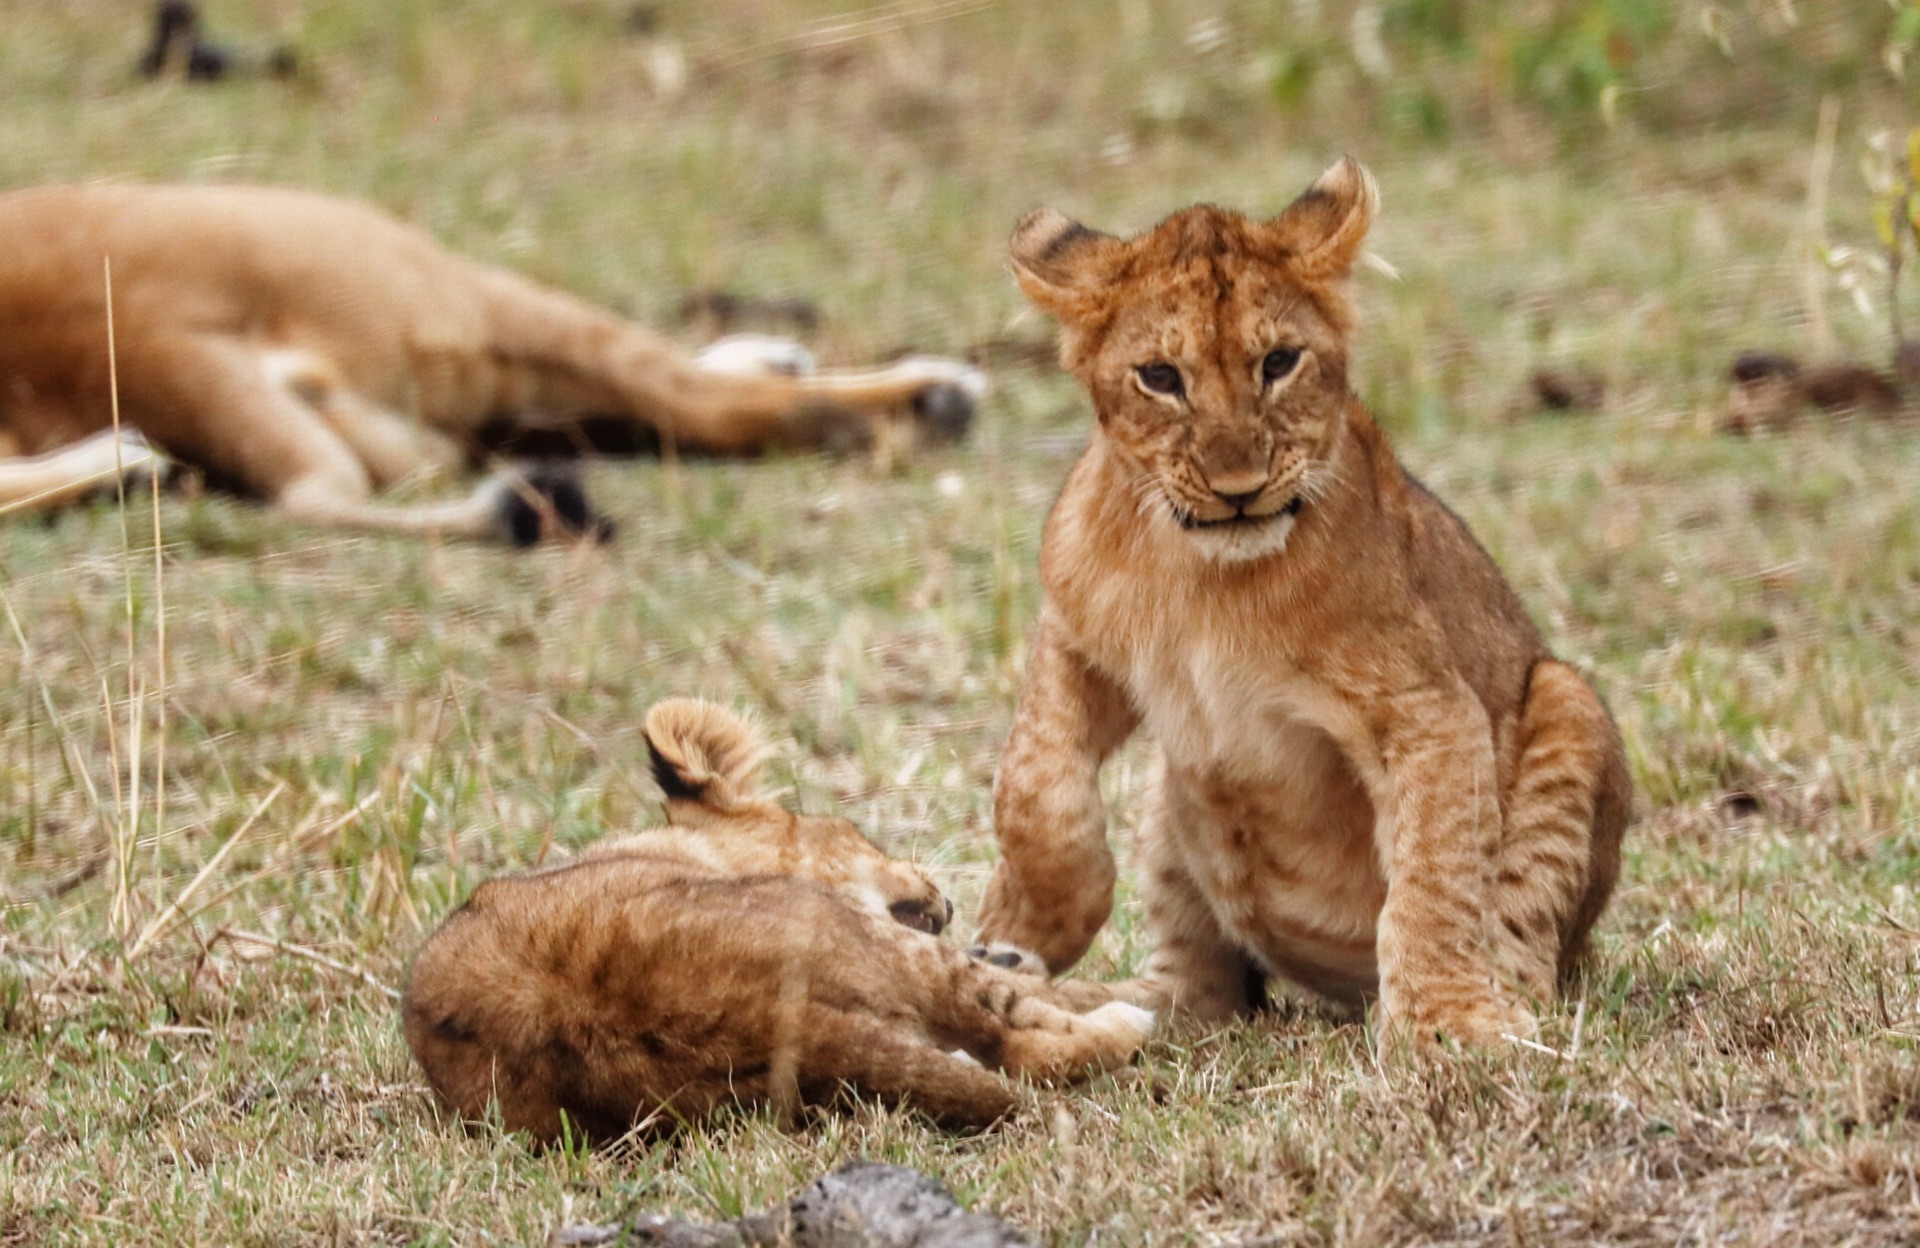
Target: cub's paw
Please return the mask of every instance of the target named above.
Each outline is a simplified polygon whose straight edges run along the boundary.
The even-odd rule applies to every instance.
[[[1118,1033],[1131,1033],[1136,1044],[1142,1042],[1152,1034],[1157,1021],[1155,1012],[1126,1002],[1115,1001],[1099,1007],[1083,1016],[1090,1022],[1097,1022],[1102,1028]]]
[[[1531,1039],[1538,1032],[1538,1020],[1526,1008],[1507,1001],[1487,1000],[1445,1009],[1431,1008],[1409,1010],[1387,1016],[1381,1032],[1382,1051],[1392,1055],[1439,1052],[1451,1046],[1488,1049],[1508,1048],[1514,1041]]]
[[[1049,973],[1046,963],[1036,954],[1019,946],[1002,942],[991,942],[972,946],[967,950],[968,956],[1003,969],[1047,979]]]
[[[1156,1014],[1129,1003],[1114,1001],[1077,1017],[1076,1024],[1091,1033],[1094,1067],[1110,1072],[1128,1065],[1151,1035],[1156,1022]]]

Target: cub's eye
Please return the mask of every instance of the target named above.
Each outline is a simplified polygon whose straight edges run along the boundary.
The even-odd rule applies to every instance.
[[[1271,383],[1284,378],[1293,372],[1297,366],[1301,355],[1300,348],[1282,347],[1270,351],[1264,358],[1262,364],[1262,375],[1263,383]]]
[[[1180,372],[1175,366],[1165,363],[1153,363],[1136,368],[1136,374],[1143,386],[1153,393],[1176,397],[1184,395],[1184,384]]]

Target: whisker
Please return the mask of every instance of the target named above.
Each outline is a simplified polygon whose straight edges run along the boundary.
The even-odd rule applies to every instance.
[[[1162,507],[1170,507],[1171,503],[1159,481],[1148,473],[1132,478],[1127,487],[1132,494],[1137,515],[1150,520]]]
[[[1302,474],[1298,487],[1301,496],[1316,504],[1323,502],[1337,490],[1346,486],[1347,482],[1340,467],[1331,463],[1315,463],[1306,467]]]

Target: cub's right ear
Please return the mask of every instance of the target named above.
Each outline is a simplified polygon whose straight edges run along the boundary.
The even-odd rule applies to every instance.
[[[698,699],[678,698],[659,702],[648,711],[643,731],[651,759],[654,778],[670,801],[691,801],[723,812],[757,799],[761,764],[768,751],[753,728],[738,716],[719,706]]]
[[[1380,198],[1376,182],[1364,167],[1350,157],[1344,157],[1328,169],[1279,216],[1266,227],[1275,234],[1282,249],[1289,254],[1289,265],[1296,275],[1310,282],[1332,283],[1346,279],[1359,256],[1364,240],[1377,212]]]
[[[1121,240],[1084,226],[1049,208],[1032,211],[1014,230],[1009,246],[1013,270],[1021,289],[1036,306],[1057,315],[1071,315],[1081,302],[1096,293],[1108,274]]]

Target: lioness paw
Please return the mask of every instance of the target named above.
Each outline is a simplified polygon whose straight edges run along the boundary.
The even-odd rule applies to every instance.
[[[816,372],[815,358],[806,347],[794,340],[759,334],[735,334],[718,339],[697,353],[695,362],[706,371],[744,376],[763,375],[805,376]]]
[[[496,535],[518,547],[529,547],[549,538],[584,539],[607,543],[616,535],[616,523],[593,508],[576,469],[568,465],[553,463],[509,468],[495,474],[479,486],[475,497],[490,502]]]
[[[912,355],[901,358],[892,366],[923,382],[928,387],[945,385],[955,387],[975,402],[986,397],[991,391],[991,384],[986,372],[963,361],[946,357]]]

